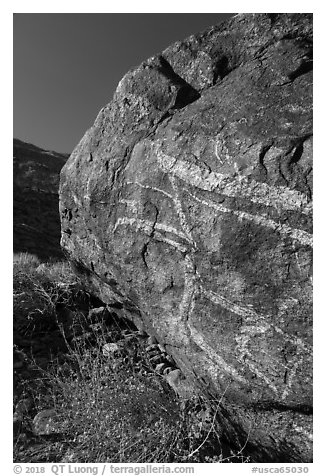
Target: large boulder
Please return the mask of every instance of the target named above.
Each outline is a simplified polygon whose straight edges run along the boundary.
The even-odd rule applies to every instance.
[[[257,461],[311,461],[312,455],[312,328],[311,315],[312,293],[311,271],[312,257],[312,16],[308,14],[240,14],[226,22],[171,46],[127,73],[120,82],[111,102],[103,108],[70,157],[61,174],[60,203],[63,249],[83,273],[91,289],[106,303],[118,302],[134,322],[165,345],[184,374],[207,395],[220,401],[218,417],[227,439],[245,444]]]

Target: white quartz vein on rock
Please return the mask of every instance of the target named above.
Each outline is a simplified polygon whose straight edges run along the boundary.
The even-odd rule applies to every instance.
[[[138,218],[120,217],[116,222],[113,229],[113,234],[119,226],[126,225],[134,226],[137,230],[141,230],[150,235],[153,230],[158,230],[173,234],[189,242],[189,238],[182,232],[168,225],[161,223],[155,223],[148,220],[145,220]]]
[[[242,317],[247,323],[236,338],[238,354],[236,358],[242,360],[246,367],[260,379],[264,381],[271,390],[278,395],[280,391],[266,373],[261,371],[254,357],[247,347],[254,335],[264,334],[269,329],[282,334],[285,340],[296,345],[300,355],[298,365],[294,365],[289,369],[289,377],[282,390],[281,399],[285,399],[289,392],[304,351],[308,351],[308,347],[300,339],[288,335],[270,322],[270,316],[262,316],[257,314],[252,307],[239,304],[231,301],[225,297],[207,289],[201,284],[197,284],[201,277],[195,271],[193,255],[191,251],[185,256],[184,267],[184,291],[180,302],[178,316],[174,316],[174,321],[181,331],[187,333],[187,329],[194,341],[206,354],[221,372],[231,375],[234,379],[243,384],[248,384],[247,380],[237,372],[235,368],[224,360],[218,353],[211,348],[202,335],[189,323],[189,317],[195,309],[195,296],[199,292],[214,303]],[[197,166],[164,155],[163,162],[163,172],[169,172],[169,179],[175,194],[170,194],[164,190],[137,182],[128,182],[127,185],[134,185],[161,193],[172,200],[182,231],[165,224],[153,222],[136,218],[120,217],[114,227],[114,232],[120,225],[129,225],[148,234],[152,233],[154,227],[155,231],[154,238],[164,242],[183,252],[189,252],[185,246],[163,235],[158,230],[172,234],[187,241],[195,249],[196,245],[179,196],[180,191],[174,176],[205,190],[213,190],[219,184],[223,191],[230,196],[235,196],[235,192],[240,192],[241,196],[253,193],[253,189],[261,185],[260,192],[265,191],[271,188],[265,184],[251,183],[247,189],[239,188],[239,183],[246,186],[245,182],[240,182],[233,180],[233,185],[238,185],[232,189],[229,177],[219,174],[205,172]],[[305,245],[312,245],[312,236],[305,231],[292,228],[263,216],[230,209],[211,201],[200,199],[186,190],[191,198],[205,206],[210,207],[222,213],[232,213],[240,220],[248,220],[260,225],[268,227]],[[288,210],[300,209],[302,205],[302,198],[299,193],[287,189],[286,195],[289,199],[284,203]],[[270,205],[271,196],[263,202]],[[281,191],[282,207],[284,204],[283,199]],[[131,203],[135,209],[137,203]],[[275,206],[281,205],[278,200]],[[258,193],[259,204],[261,198]],[[234,195],[230,195],[233,189]]]
[[[247,212],[237,210],[233,210],[211,201],[204,200],[197,197],[186,190],[190,197],[206,206],[214,209],[220,212],[225,213],[230,213],[236,216],[240,220],[247,220],[259,225],[270,228],[276,232],[289,237],[294,240],[297,241],[303,245],[306,245],[312,247],[313,243],[313,236],[309,233],[303,230],[293,228],[285,224],[280,223],[261,215],[254,215]]]
[[[251,179],[250,181],[245,177],[233,177],[223,174],[210,171],[183,159],[177,158],[164,154],[156,144],[155,150],[160,168],[166,173],[171,173],[187,183],[203,190],[210,191],[216,190],[219,193],[231,197],[248,198],[251,202],[274,207],[278,210],[300,211],[305,214],[312,214],[312,204],[305,195],[295,190],[282,186],[273,186]]]

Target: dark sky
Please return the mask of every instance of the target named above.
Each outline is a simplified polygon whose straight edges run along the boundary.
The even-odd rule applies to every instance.
[[[119,81],[128,70],[154,54],[160,52],[174,41],[183,39],[233,15],[224,13],[197,13],[119,14],[115,13],[71,14],[26,14],[14,14],[14,137],[27,141],[46,149],[70,153],[86,131],[93,123],[100,108],[109,102]]]

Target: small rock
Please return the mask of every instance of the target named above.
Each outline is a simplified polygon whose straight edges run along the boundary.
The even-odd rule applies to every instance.
[[[114,343],[106,343],[102,348],[102,352],[104,356],[112,356],[114,353],[119,351],[119,347],[118,344]]]
[[[109,312],[106,307],[102,306],[103,307],[94,308],[89,310],[88,315],[88,319],[91,320],[95,318],[97,320],[100,318],[105,318],[109,317]]]
[[[176,384],[175,383],[180,381],[181,377],[181,373],[180,369],[176,369],[171,372],[169,377],[168,382],[169,383],[173,386],[172,384]]]
[[[15,415],[18,417],[22,417],[28,413],[31,408],[33,404],[32,400],[29,398],[25,398],[27,399],[23,399],[18,402],[15,409]]]
[[[90,324],[89,326],[93,331],[97,331],[101,330],[102,326],[102,324],[100,323],[93,323],[95,324]]]
[[[196,396],[196,391],[192,385],[186,380],[179,369],[174,369],[166,376],[166,380],[173,389],[178,396],[183,400],[187,400],[191,399],[195,394]]]
[[[34,417],[33,422],[33,430],[35,435],[47,435],[55,433],[62,433],[63,430],[66,429],[69,422],[67,421],[62,421],[57,413],[55,409],[47,409],[41,411]]]

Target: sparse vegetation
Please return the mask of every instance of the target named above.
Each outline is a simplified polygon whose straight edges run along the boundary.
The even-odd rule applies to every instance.
[[[103,311],[96,313],[96,320],[89,311],[99,306],[99,302],[84,290],[67,262],[55,263],[42,263],[34,256],[25,253],[14,256],[14,460],[20,462],[242,462],[247,460],[240,454],[225,453],[220,442],[218,427],[215,422],[214,414],[205,411],[205,406],[197,400],[181,403],[162,377],[153,370],[146,354],[144,341],[131,323],[118,319],[114,312]],[[46,429],[36,431],[35,416],[50,415],[52,420]],[[103,345],[109,342],[117,344],[116,351],[103,356]]]

